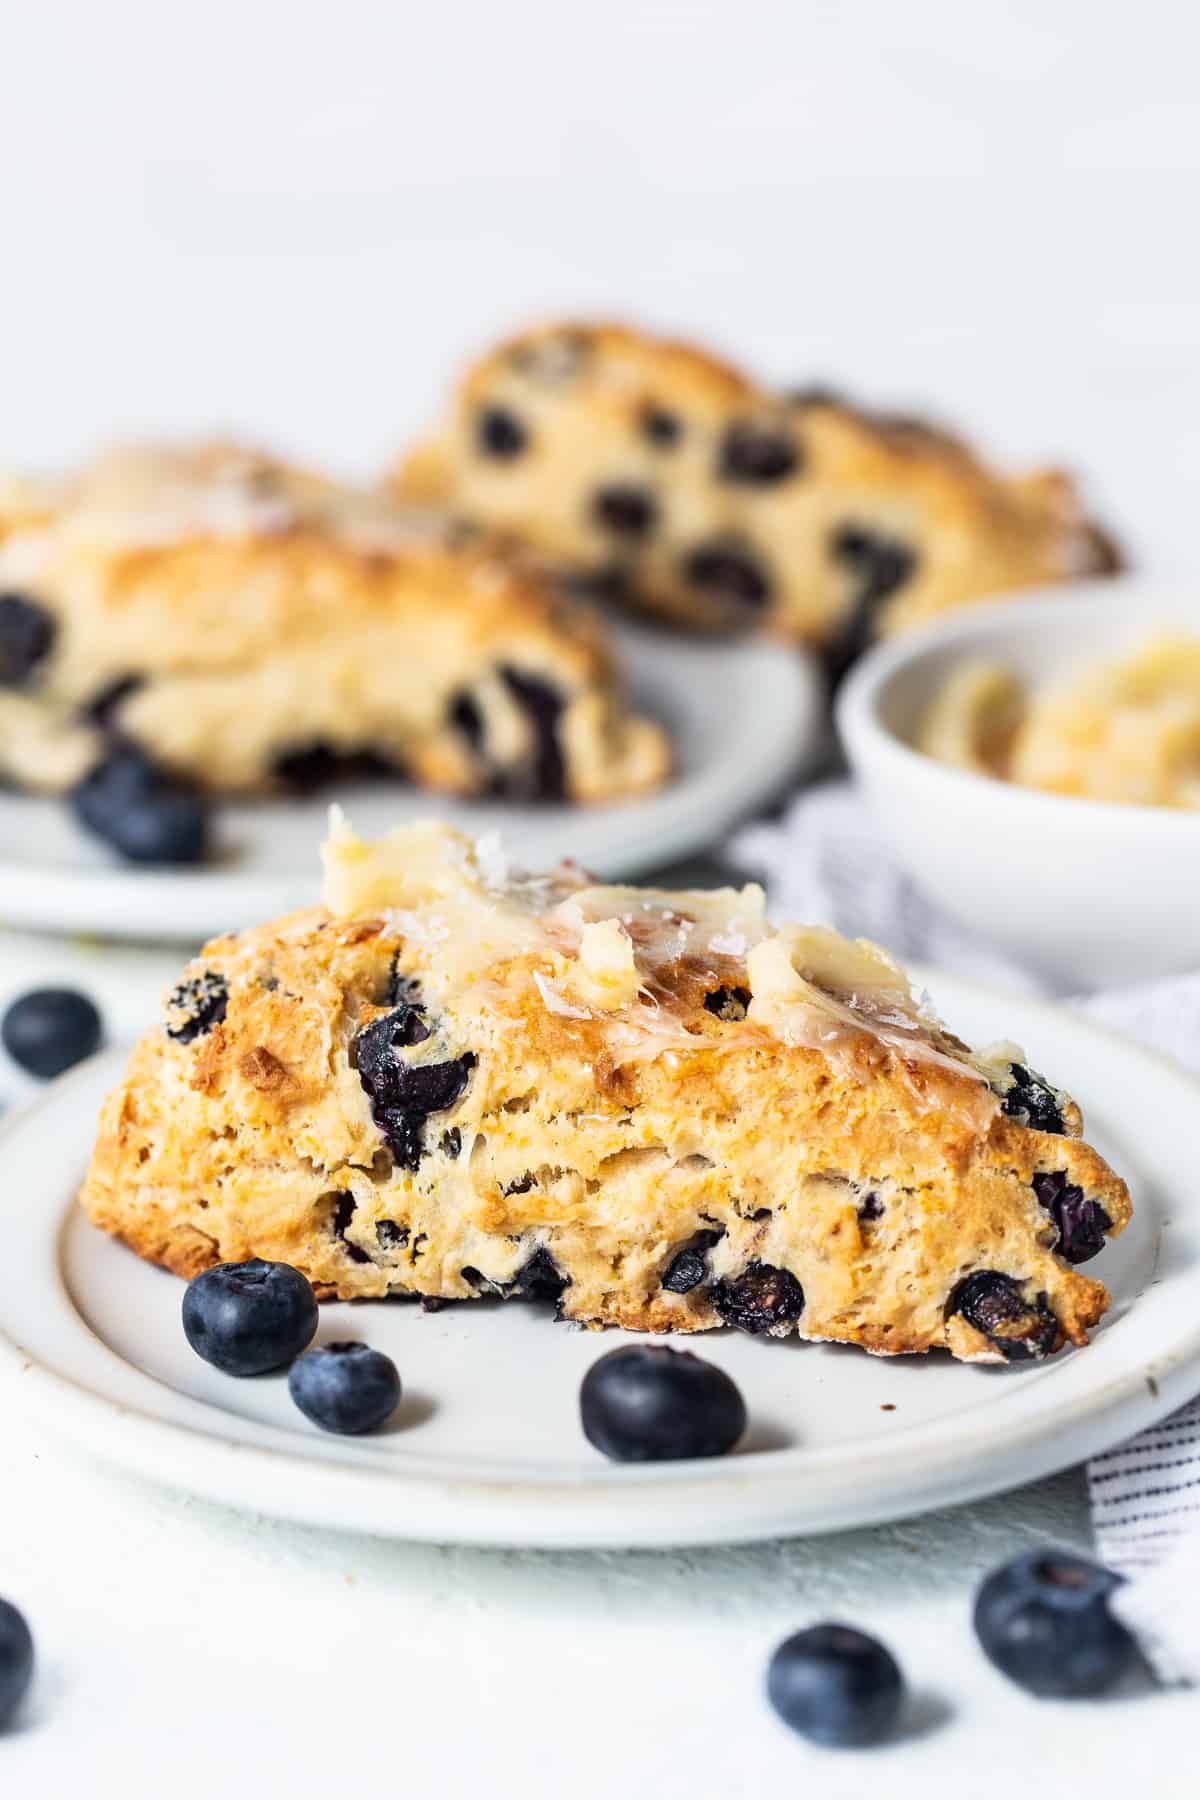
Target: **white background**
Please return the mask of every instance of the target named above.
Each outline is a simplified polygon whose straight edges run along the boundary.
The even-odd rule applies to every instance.
[[[1200,475],[1197,25],[1185,0],[857,3],[822,0],[517,0],[407,4],[8,0],[0,58],[0,182],[3,188],[0,456],[52,462],[112,433],[231,424],[351,468],[374,469],[434,408],[450,371],[498,330],[560,307],[626,314],[705,335],[781,381],[835,377],[873,397],[935,405],[1009,458],[1061,457],[1083,470],[1143,555],[1193,562],[1188,492]]]
[[[780,380],[840,379],[872,399],[932,404],[1008,458],[1060,457],[1081,470],[1143,559],[1196,566],[1194,498],[1200,474],[1199,32],[1186,5],[715,3],[537,0],[404,6],[10,0],[0,16],[0,458],[53,464],[115,433],[233,426],[349,469],[372,470],[432,411],[450,370],[500,329],[558,308],[619,313],[704,335]],[[1182,1749],[1190,1702],[1172,1695],[1083,1709],[1039,1708],[1002,1684],[974,1652],[966,1612],[978,1571],[1035,1535],[1085,1535],[1079,1477],[924,1523],[817,1544],[679,1557],[521,1558],[388,1547],[246,1520],[85,1469],[33,1429],[0,1434],[0,1589],[27,1605],[43,1646],[43,1677],[26,1728],[0,1745],[0,1792],[35,1796],[380,1793],[712,1796],[773,1792],[992,1795],[1002,1773],[1046,1793],[1193,1795]],[[831,1608],[885,1630],[931,1702],[924,1734],[863,1764],[810,1751],[775,1728],[758,1697],[763,1658],[781,1632]]]

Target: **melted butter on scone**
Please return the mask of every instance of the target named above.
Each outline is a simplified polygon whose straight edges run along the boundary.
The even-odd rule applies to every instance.
[[[602,1023],[614,1065],[697,1048],[696,1009],[717,989],[748,993],[744,1020],[722,1021],[727,1044],[740,1037],[752,1046],[764,1031],[788,1044],[820,1051],[844,1072],[865,1080],[883,1050],[912,1071],[918,1097],[930,1077],[956,1077],[959,1109],[971,1123],[984,1128],[1000,1104],[990,1087],[993,1065],[950,1036],[914,992],[901,966],[866,940],[849,941],[827,927],[769,926],[761,887],[671,893],[620,886],[590,885],[569,865],[548,877],[529,878],[513,872],[492,840],[479,843],[434,822],[397,829],[373,844],[361,841],[336,807],[325,849],[325,905],[338,917],[380,913],[423,962],[422,949],[437,951],[429,979],[444,992],[483,983],[496,1000],[496,964],[531,958],[533,984],[546,1011],[557,1018]]]

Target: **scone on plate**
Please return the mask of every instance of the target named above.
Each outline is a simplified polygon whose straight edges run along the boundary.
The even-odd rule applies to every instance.
[[[690,625],[718,628],[766,625],[780,634],[821,645],[842,661],[877,633],[899,630],[980,596],[1102,572],[1117,566],[1113,544],[1086,518],[1071,480],[1053,469],[1014,478],[993,471],[961,440],[917,420],[870,413],[824,390],[777,396],[704,351],[610,324],[556,323],[505,341],[467,371],[435,436],[406,454],[393,476],[403,496],[448,507],[464,521],[508,532],[600,593],[622,596]]]
[[[651,789],[665,778],[669,757],[663,731],[625,709],[600,626],[531,571],[487,546],[458,544],[438,522],[231,444],[188,450],[118,452],[62,484],[10,483],[0,489],[0,777],[45,792],[72,788],[108,758],[138,755],[165,777],[219,792],[254,793],[310,786],[340,766],[369,759],[443,792],[589,801]]]
[[[472,842],[435,824],[397,831],[372,846],[338,823],[326,848],[325,905],[210,943],[184,973],[105,1106],[82,1201],[95,1223],[185,1277],[219,1261],[262,1256],[299,1266],[326,1296],[553,1299],[561,1316],[589,1325],[684,1333],[715,1327],[854,1343],[884,1354],[946,1348],[962,1360],[1021,1361],[1084,1342],[1109,1303],[1105,1287],[1079,1271],[1131,1217],[1127,1187],[1082,1136],[1079,1108],[1008,1046],[978,1054],[946,1031],[884,952],[825,930],[767,925],[761,889],[673,892],[593,885],[574,868],[534,877],[510,871],[495,843]]]

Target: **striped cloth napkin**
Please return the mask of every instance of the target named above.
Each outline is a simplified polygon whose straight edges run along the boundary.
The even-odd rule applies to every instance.
[[[726,849],[730,861],[765,881],[773,915],[832,925],[846,934],[876,939],[903,960],[920,961],[1017,991],[1046,995],[1047,985],[938,912],[891,859],[868,809],[849,782],[835,781],[801,792],[779,821],[745,827]],[[1199,1398],[1162,1423],[1091,1461],[1087,1473],[1097,1551],[1105,1563],[1129,1578],[1114,1601],[1161,1680],[1200,1682],[1200,1611],[1190,1601],[1200,1590],[1200,1402]],[[1200,976],[1198,972],[1148,986],[1070,998],[1072,1006],[1200,1073]]]

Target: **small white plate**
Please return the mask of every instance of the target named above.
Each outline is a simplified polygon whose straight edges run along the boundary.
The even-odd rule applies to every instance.
[[[765,641],[720,642],[684,637],[625,623],[615,629],[635,707],[668,727],[677,771],[662,791],[635,800],[587,808],[461,802],[396,782],[336,784],[310,799],[221,805],[217,810],[217,853],[204,869],[141,869],[119,864],[102,846],[79,831],[62,802],[0,792],[0,919],[11,925],[142,939],[193,941],[312,902],[318,885],[315,847],[324,835],[328,803],[339,800],[362,835],[371,837],[408,820],[437,816],[473,834],[500,831],[515,858],[535,869],[569,856],[604,879],[635,875],[713,844],[737,821],[781,788],[822,745],[826,727],[822,680],[811,656]]]
[[[1081,1098],[1093,1138],[1131,1182],[1137,1214],[1127,1233],[1091,1266],[1112,1288],[1115,1305],[1090,1346],[1029,1369],[974,1369],[941,1356],[878,1360],[850,1348],[755,1340],[723,1331],[688,1343],[739,1381],[753,1422],[745,1446],[724,1460],[634,1467],[608,1465],[580,1435],[576,1392],[587,1366],[628,1334],[570,1331],[531,1305],[473,1302],[425,1315],[415,1303],[342,1304],[322,1309],[320,1339],[361,1338],[389,1351],[401,1369],[407,1395],[392,1426],[372,1438],[325,1437],[292,1409],[283,1376],[241,1382],[221,1375],[190,1353],[179,1325],[183,1285],[94,1230],[73,1207],[98,1101],[121,1067],[112,1053],[67,1077],[3,1131],[0,1194],[0,1373],[5,1397],[124,1467],[246,1509],[404,1538],[534,1546],[644,1546],[743,1541],[873,1523],[1014,1486],[1073,1463],[1153,1421],[1187,1399],[1200,1380],[1200,1185],[1200,1087],[1173,1067],[1069,1015],[936,976],[933,988],[951,1025],[977,1041],[1016,1035],[1034,1060]]]

